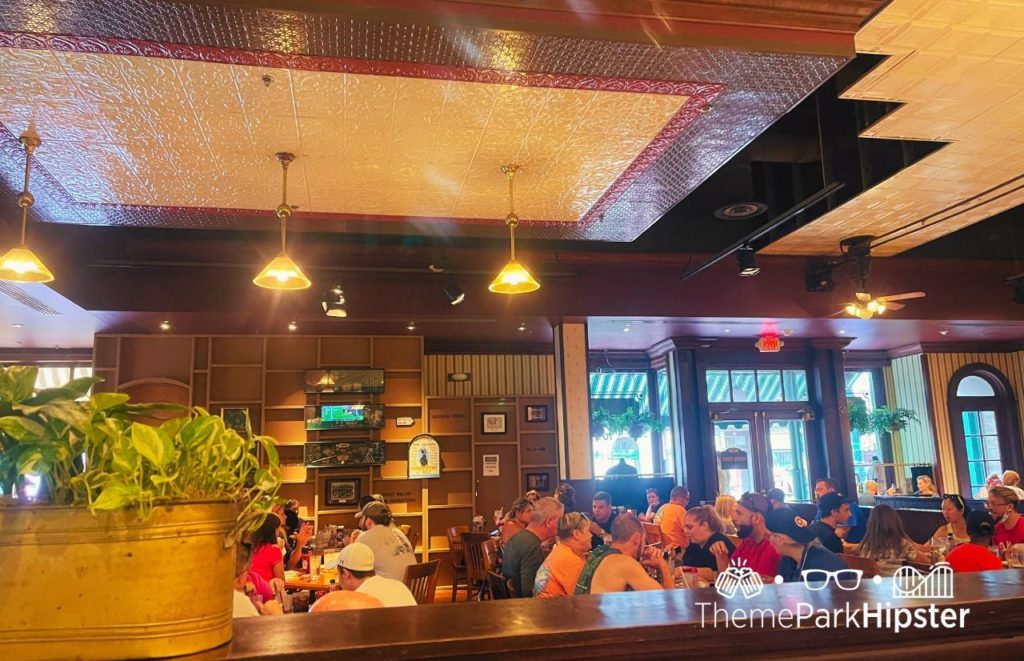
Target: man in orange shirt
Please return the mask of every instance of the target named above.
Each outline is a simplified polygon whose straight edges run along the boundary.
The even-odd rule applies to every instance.
[[[590,521],[580,513],[564,514],[559,520],[557,529],[558,543],[544,561],[536,575],[532,596],[543,598],[572,595],[584,564],[584,557],[591,547]]]
[[[670,501],[661,507],[659,511],[661,529],[666,548],[678,547],[685,549],[689,544],[689,539],[684,528],[684,519],[686,512],[685,506],[689,499],[689,493],[687,487],[675,486],[670,493]]]

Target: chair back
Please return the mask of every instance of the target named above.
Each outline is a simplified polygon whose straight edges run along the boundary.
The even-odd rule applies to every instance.
[[[411,529],[411,524],[403,524],[398,526],[399,530],[407,537],[410,535]]]
[[[662,532],[659,524],[649,523],[642,523],[644,534],[645,544],[649,545],[660,544],[662,540]]]
[[[487,571],[487,580],[489,588],[489,592],[492,599],[510,599],[516,597],[514,588],[510,579],[506,579],[503,575],[494,571]]]
[[[467,578],[472,582],[485,582],[487,578],[487,572],[492,569],[488,557],[488,552],[485,547],[490,545],[491,539],[489,533],[479,533],[465,532],[461,534],[465,560]]]
[[[453,567],[457,569],[464,569],[465,565],[464,550],[461,535],[469,530],[468,526],[462,525],[447,528],[447,535],[449,543],[450,557]]]
[[[403,583],[409,588],[418,604],[433,604],[438,580],[440,560],[435,560],[429,562],[413,564],[406,567]]]
[[[872,559],[850,554],[842,553],[838,553],[838,557],[844,561],[850,569],[861,569],[863,578],[871,578],[879,574],[880,569],[878,563]]]
[[[418,531],[414,531],[407,535],[414,554],[416,553],[416,549],[421,537],[420,533]]]

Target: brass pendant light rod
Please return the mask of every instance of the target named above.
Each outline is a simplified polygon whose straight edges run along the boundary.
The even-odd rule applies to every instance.
[[[27,134],[20,137],[20,141],[23,146],[26,153],[26,161],[23,190],[19,194],[17,198],[17,202],[22,210],[21,229],[20,246],[26,246],[26,233],[28,209],[34,204],[34,198],[30,192],[30,174],[32,158],[35,150],[41,143],[39,138]]]
[[[281,222],[281,253],[286,252],[286,222],[292,213],[292,209],[287,203],[287,182],[288,168],[290,164],[295,158],[294,154],[286,152],[277,152],[276,157],[282,166],[282,201],[276,210],[276,214]]]
[[[510,211],[506,218],[506,223],[510,229],[510,259],[515,261],[515,229],[518,224],[518,217],[515,213],[514,204],[514,179],[519,169],[518,165],[511,164],[502,167],[502,170],[507,177],[509,190],[509,205]]]

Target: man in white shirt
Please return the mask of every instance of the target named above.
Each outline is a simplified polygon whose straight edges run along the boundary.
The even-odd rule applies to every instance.
[[[344,590],[366,594],[376,598],[384,607],[413,606],[417,604],[411,592],[403,582],[376,575],[374,571],[375,561],[372,549],[365,544],[353,543],[345,547],[338,556],[339,583]],[[331,610],[330,606],[334,593],[330,593],[316,602],[311,611]]]
[[[399,529],[390,527],[391,513],[384,503],[377,501],[370,501],[361,512],[361,524],[366,529],[357,538],[355,543],[362,544],[370,547],[376,560],[373,569],[380,576],[398,581],[403,581],[406,567],[416,562],[414,551],[408,539]]]

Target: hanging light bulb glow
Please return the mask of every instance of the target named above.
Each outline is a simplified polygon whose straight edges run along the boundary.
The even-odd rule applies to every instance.
[[[275,155],[282,165],[283,179],[282,203],[276,208],[276,215],[280,219],[281,239],[281,252],[252,280],[255,285],[265,288],[284,291],[304,289],[311,286],[311,282],[286,252],[286,222],[292,213],[292,208],[286,203],[288,166],[295,158],[293,154],[282,152]]]
[[[22,135],[20,141],[26,153],[24,188],[17,198],[17,202],[22,211],[21,226],[21,240],[19,245],[7,251],[0,259],[0,280],[19,282],[29,282],[44,283],[54,281],[54,276],[38,256],[26,246],[26,234],[28,210],[34,202],[34,198],[29,191],[30,171],[32,155],[41,142],[38,138],[28,135]]]
[[[507,165],[502,168],[509,182],[509,191],[510,211],[506,218],[506,223],[510,230],[510,258],[492,282],[488,288],[491,292],[510,295],[531,292],[539,289],[540,283],[536,280],[525,266],[516,260],[515,251],[515,229],[518,224],[519,219],[514,210],[514,196],[513,179],[519,169],[517,165]]]

